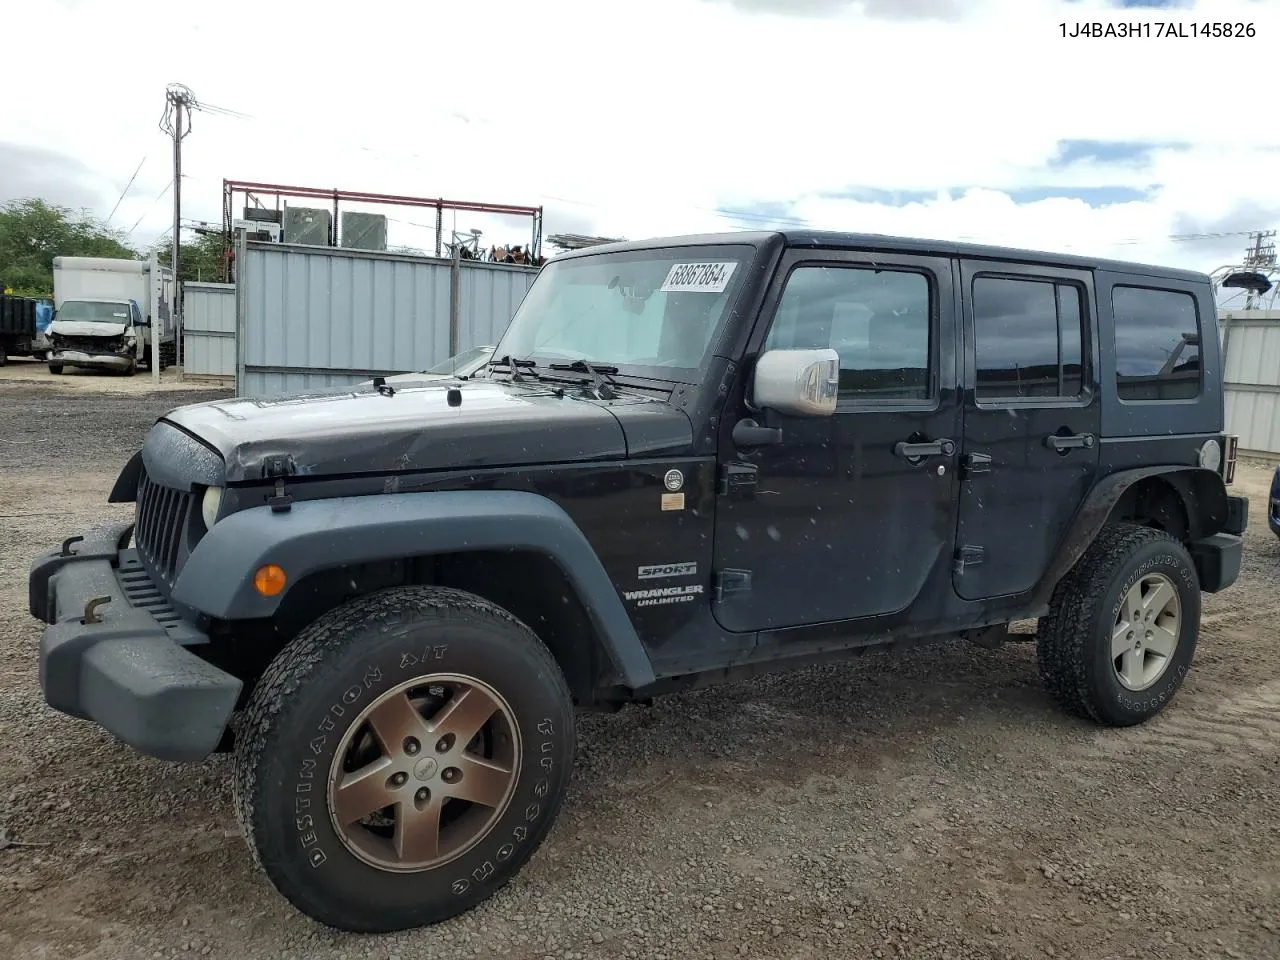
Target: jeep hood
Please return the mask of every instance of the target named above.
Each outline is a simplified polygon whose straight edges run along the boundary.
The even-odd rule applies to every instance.
[[[126,329],[127,324],[102,321],[74,321],[54,320],[49,326],[47,333],[65,336],[110,338],[122,335]]]
[[[163,418],[216,450],[226,462],[226,482],[261,479],[264,457],[292,456],[300,477],[486,468],[618,459],[628,456],[627,429],[636,436],[631,455],[643,455],[674,447],[686,449],[693,443],[689,418],[666,403],[640,396],[605,402],[582,396],[569,384],[560,393],[548,385],[482,381],[407,384],[388,396],[366,387],[301,396],[266,399],[235,398],[177,408]],[[457,388],[462,403],[450,407],[447,395]]]

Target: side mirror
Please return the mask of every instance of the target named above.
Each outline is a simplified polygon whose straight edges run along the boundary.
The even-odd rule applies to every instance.
[[[789,415],[810,417],[831,416],[837,407],[839,380],[839,354],[833,349],[780,350],[769,350],[759,357],[754,374],[753,401],[755,405]]]

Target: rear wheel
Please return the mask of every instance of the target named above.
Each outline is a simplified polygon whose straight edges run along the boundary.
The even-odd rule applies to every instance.
[[[358,932],[383,932],[439,922],[479,904],[511,878],[536,850],[558,814],[572,772],[575,738],[572,702],[558,665],[531,630],[501,609],[469,593],[433,587],[406,587],[381,592],[344,604],[306,629],[275,658],[252,695],[237,740],[235,807],[255,859],[278,890],[306,915],[336,928]]]
[[[1140,723],[1160,712],[1172,700],[1190,668],[1198,638],[1201,596],[1197,573],[1184,545],[1164,532],[1127,522],[1107,525],[1055,592],[1049,616],[1042,622],[1037,638],[1039,669],[1048,689],[1068,712],[1108,725],[1127,726]]]

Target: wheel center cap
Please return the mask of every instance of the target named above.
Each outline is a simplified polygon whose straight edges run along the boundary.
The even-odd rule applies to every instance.
[[[427,756],[421,759],[415,764],[412,770],[414,777],[420,781],[426,781],[432,779],[438,771],[438,764],[435,758]]]

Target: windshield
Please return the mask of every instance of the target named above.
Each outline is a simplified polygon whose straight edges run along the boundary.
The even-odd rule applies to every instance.
[[[547,263],[528,293],[494,352],[495,357],[535,358],[541,364],[582,359],[618,367],[621,372],[686,382],[704,363],[729,307],[742,283],[753,251],[751,247],[738,246],[670,248],[591,256]]]
[[[91,301],[66,301],[58,311],[56,319],[62,321],[82,321],[126,324],[130,322],[130,309],[128,304]]]
[[[448,375],[457,372],[465,372],[468,367],[476,363],[487,359],[493,348],[487,345],[471,348],[426,369],[424,373],[436,375]]]

